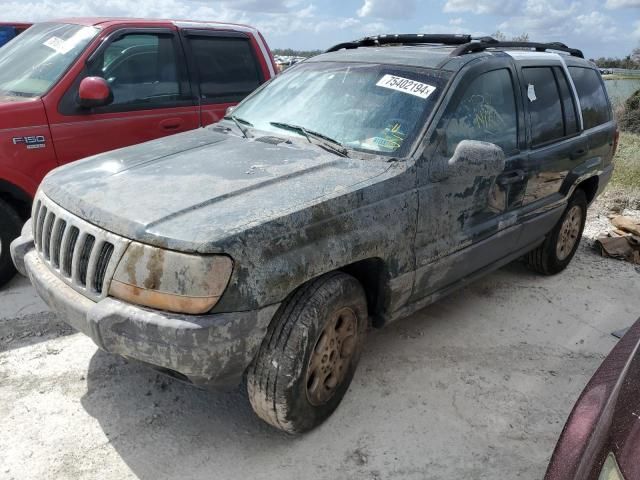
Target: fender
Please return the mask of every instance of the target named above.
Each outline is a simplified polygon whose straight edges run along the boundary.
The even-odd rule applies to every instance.
[[[385,179],[379,179],[365,188],[359,188],[320,204],[300,210],[230,237],[218,246],[237,262],[227,289],[214,309],[214,313],[255,309],[280,302],[301,285],[316,277],[333,270],[346,269],[358,262],[374,259],[382,263],[386,278],[379,290],[386,298],[382,309],[390,313],[404,303],[411,292],[415,259],[413,248],[417,210],[417,193],[414,188],[415,176],[412,172],[388,172]]]
[[[571,197],[578,185],[582,183],[590,178],[597,177],[599,178],[603,173],[605,168],[601,157],[593,157],[578,165],[568,173],[561,187],[560,192],[566,200]],[[597,190],[601,191],[602,184]]]

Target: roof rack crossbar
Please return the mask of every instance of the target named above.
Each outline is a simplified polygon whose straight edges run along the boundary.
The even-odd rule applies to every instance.
[[[426,44],[459,45],[465,45],[470,43],[472,39],[471,35],[457,34],[388,34],[384,35],[370,36],[358,40],[337,44],[325,51],[325,53],[334,52],[343,49],[355,49],[361,47],[365,47],[378,46],[388,44],[403,44],[407,45]]]
[[[451,52],[450,56],[454,57],[463,55],[469,53],[474,53],[483,51],[490,48],[510,48],[533,49],[539,52],[543,52],[548,50],[552,50],[564,52],[576,57],[585,58],[582,50],[570,48],[566,45],[560,42],[548,43],[525,42],[507,41],[499,41],[490,37],[483,37],[460,46]]]

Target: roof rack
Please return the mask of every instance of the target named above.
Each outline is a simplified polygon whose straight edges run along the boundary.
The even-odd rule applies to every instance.
[[[357,40],[338,44],[328,49],[325,53],[334,52],[343,49],[355,49],[361,47],[381,46],[387,44],[402,44],[406,45],[429,44],[458,45],[464,45],[470,43],[472,39],[471,35],[457,34],[386,34],[384,35],[370,36]]]
[[[576,57],[585,58],[581,50],[570,48],[561,42],[548,43],[501,41],[488,37],[474,38],[470,35],[464,34],[386,34],[384,35],[370,36],[357,40],[338,44],[328,49],[325,53],[333,52],[343,49],[352,49],[393,44],[413,45],[426,44],[435,44],[459,46],[449,54],[454,57],[470,53],[480,52],[490,48],[505,48],[534,49],[539,52],[551,50],[564,52]]]
[[[548,43],[525,42],[507,41],[500,41],[490,37],[482,37],[460,46],[449,55],[453,57],[470,53],[474,53],[483,51],[489,48],[507,48],[534,49],[539,52],[543,52],[549,50],[559,51],[568,53],[572,56],[584,58],[582,50],[570,48],[566,45],[560,42]]]

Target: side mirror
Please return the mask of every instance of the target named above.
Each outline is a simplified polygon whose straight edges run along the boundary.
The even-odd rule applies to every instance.
[[[91,108],[103,106],[110,104],[113,100],[113,94],[109,85],[106,80],[100,77],[86,77],[80,83],[78,95],[78,104],[84,108]]]
[[[234,106],[229,106],[231,107],[227,107],[226,111],[225,109],[225,115],[223,116],[227,117],[231,116],[236,107]]]
[[[473,178],[480,176],[487,177],[493,177],[498,175],[504,171],[506,159],[504,152],[501,147],[491,143],[473,140],[463,140],[457,146],[452,157],[443,161],[439,168],[435,169],[432,176],[437,181],[443,180],[450,177],[466,179]]]

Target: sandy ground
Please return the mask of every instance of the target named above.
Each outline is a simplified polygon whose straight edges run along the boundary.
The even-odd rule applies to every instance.
[[[640,314],[640,269],[630,264],[599,257],[591,248],[587,237],[570,267],[557,277],[540,277],[516,262],[407,319],[371,334],[352,387],[337,412],[320,428],[302,437],[290,437],[275,431],[254,417],[242,388],[227,392],[208,392],[195,389],[98,350],[88,338],[65,327],[36,296],[26,280],[20,277],[0,293],[0,479],[160,479],[164,478],[265,479],[378,479],[504,478],[541,479],[562,426],[582,388],[617,340],[609,332],[629,326]],[[585,234],[591,238],[607,226],[606,216],[594,213]]]

